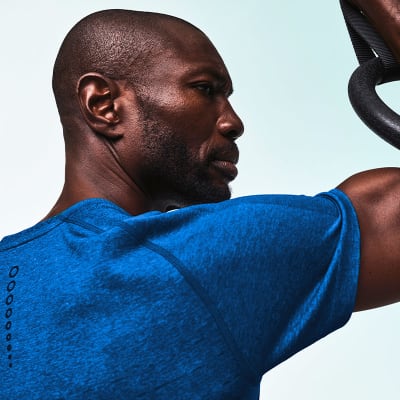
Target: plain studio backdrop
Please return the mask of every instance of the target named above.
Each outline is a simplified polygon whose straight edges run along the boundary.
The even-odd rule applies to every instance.
[[[0,100],[1,142],[0,153],[1,213],[0,236],[15,232],[32,225],[45,216],[54,203],[62,187],[64,158],[61,128],[51,90],[52,65],[62,40],[74,23],[91,12],[108,8],[122,8],[163,12],[189,20],[206,32],[219,50],[232,76],[235,91],[231,101],[247,127],[244,135],[238,142],[241,152],[239,176],[232,186],[234,196],[265,193],[314,194],[331,189],[347,177],[359,171],[384,166],[399,166],[400,153],[370,132],[354,114],[347,98],[347,81],[357,64],[342,17],[338,1],[248,1],[182,0],[105,1],[101,0],[59,2],[47,0],[2,0],[0,7],[1,93]],[[347,326],[293,357],[267,374],[263,380],[261,399],[335,400],[340,399],[398,399],[400,390],[398,363],[400,356],[400,305],[396,305],[354,315]],[[389,84],[378,91],[395,110],[398,100],[399,84]]]

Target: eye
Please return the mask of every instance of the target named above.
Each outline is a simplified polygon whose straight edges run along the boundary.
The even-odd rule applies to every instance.
[[[201,91],[202,93],[203,91],[205,95],[209,96],[213,96],[215,93],[215,89],[211,83],[203,82],[201,83],[199,83],[195,84],[195,88]]]

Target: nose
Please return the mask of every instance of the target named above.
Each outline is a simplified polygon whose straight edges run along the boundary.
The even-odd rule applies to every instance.
[[[244,130],[244,126],[242,121],[236,113],[228,100],[225,100],[223,108],[221,114],[217,121],[217,128],[219,133],[234,140],[238,138],[243,134]]]

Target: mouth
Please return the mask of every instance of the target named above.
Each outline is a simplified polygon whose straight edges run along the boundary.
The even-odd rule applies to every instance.
[[[223,176],[224,180],[228,182],[234,180],[238,174],[238,170],[234,162],[233,161],[223,160],[214,160],[211,162],[211,166],[212,166]]]
[[[238,170],[236,165],[239,159],[239,151],[235,143],[231,143],[230,145],[223,148],[215,149],[211,156],[210,162],[210,166],[221,175],[225,183],[227,183],[235,179],[238,174]]]

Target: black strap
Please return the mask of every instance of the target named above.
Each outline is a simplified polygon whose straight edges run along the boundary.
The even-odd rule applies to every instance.
[[[360,64],[362,64],[376,57],[380,59],[386,72],[384,77],[381,83],[388,82],[392,80],[398,79],[397,75],[400,70],[400,66],[392,52],[361,12],[350,4],[347,0],[340,0],[340,3],[345,20],[356,55]]]

